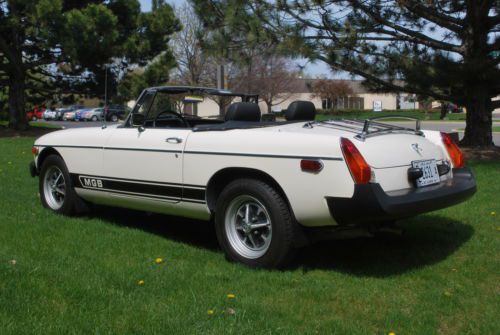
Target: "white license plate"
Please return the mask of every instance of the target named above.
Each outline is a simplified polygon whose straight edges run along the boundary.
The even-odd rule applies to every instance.
[[[435,160],[424,160],[420,161],[412,161],[412,168],[420,168],[423,172],[423,176],[416,180],[416,187],[422,187],[438,183],[440,182],[440,178],[439,173],[437,168],[437,164]]]

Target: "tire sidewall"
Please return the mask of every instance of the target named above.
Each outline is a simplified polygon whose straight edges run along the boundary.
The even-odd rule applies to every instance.
[[[76,196],[73,189],[72,184],[68,170],[63,160],[60,156],[55,155],[51,155],[45,159],[41,167],[40,171],[39,184],[39,188],[40,198],[43,206],[57,213],[62,214],[69,215],[74,213]],[[65,196],[63,205],[59,209],[55,210],[50,207],[47,202],[45,198],[44,186],[44,182],[45,176],[48,170],[54,166],[60,169],[63,174],[65,181]]]
[[[229,259],[243,263],[252,267],[274,268],[286,265],[293,248],[293,236],[291,227],[292,221],[288,206],[284,204],[284,199],[276,197],[277,193],[272,193],[272,188],[261,181],[249,179],[240,179],[230,183],[221,193],[216,204],[215,225],[217,238],[219,243]],[[226,234],[225,222],[226,212],[231,201],[235,198],[242,195],[248,195],[255,198],[266,208],[271,220],[272,233],[271,242],[268,249],[264,255],[258,258],[252,259],[244,257],[234,250]]]

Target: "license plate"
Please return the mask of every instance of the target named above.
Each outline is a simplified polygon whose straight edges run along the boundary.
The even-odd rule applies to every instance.
[[[412,161],[412,168],[420,168],[424,175],[416,180],[416,187],[422,187],[438,183],[440,182],[440,178],[439,173],[437,168],[437,164],[435,160],[424,160],[420,161]]]

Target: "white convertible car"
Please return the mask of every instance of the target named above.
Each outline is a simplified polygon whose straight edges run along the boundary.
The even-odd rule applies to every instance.
[[[336,233],[364,229],[372,231],[392,222],[462,202],[475,193],[476,185],[472,172],[465,167],[462,153],[448,135],[433,131],[422,131],[418,121],[408,129],[372,119],[364,121],[342,120],[316,122],[314,104],[302,101],[293,102],[285,112],[286,121],[262,121],[256,97],[222,90],[192,87],[158,87],[145,90],[123,125],[57,131],[41,137],[34,143],[33,152],[35,157],[30,169],[33,176],[39,175],[39,185],[42,205],[56,212],[69,215],[85,209],[88,202],[188,217],[215,222],[217,238],[227,257],[254,267],[281,267],[289,261],[298,247],[306,244],[316,236],[326,237]],[[200,101],[209,97],[215,100],[236,101],[229,106],[224,120],[198,118],[179,113],[193,100]]]

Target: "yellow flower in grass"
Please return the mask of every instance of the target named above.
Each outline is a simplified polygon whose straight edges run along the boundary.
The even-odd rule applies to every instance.
[[[207,312],[208,315],[210,316],[214,315],[215,311],[211,309],[210,308]]]
[[[390,335],[396,335],[396,333],[392,331],[391,331],[387,334]]]
[[[495,210],[494,212],[493,210],[490,214],[491,216],[495,216],[496,214]]]
[[[229,299],[235,299],[236,296],[233,294],[228,294],[227,297]]]
[[[159,264],[163,263],[163,259],[158,257],[158,258],[155,259],[155,263],[158,264]]]
[[[137,283],[137,285],[142,286],[146,283],[145,282],[144,280],[139,280]]]

